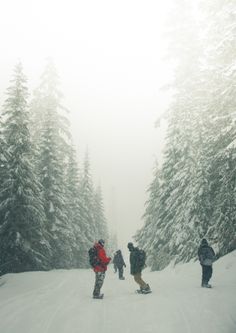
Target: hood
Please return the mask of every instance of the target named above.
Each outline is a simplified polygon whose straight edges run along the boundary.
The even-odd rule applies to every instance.
[[[201,246],[207,246],[208,244],[207,240],[206,239],[202,239],[201,244]]]

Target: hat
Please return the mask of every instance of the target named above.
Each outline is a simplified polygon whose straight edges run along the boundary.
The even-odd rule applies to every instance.
[[[202,245],[208,245],[208,243],[206,239],[204,239],[206,238],[202,239],[201,244]]]
[[[104,246],[105,242],[103,239],[101,239],[97,242],[102,246]]]
[[[132,241],[131,243],[130,241],[127,245],[128,248],[130,249],[134,248]]]

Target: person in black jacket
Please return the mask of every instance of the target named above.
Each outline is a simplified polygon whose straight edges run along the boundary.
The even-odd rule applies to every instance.
[[[215,253],[213,249],[209,246],[207,241],[206,239],[202,239],[201,243],[198,250],[198,256],[200,263],[202,267],[202,282],[201,286],[207,288],[211,288],[211,285],[208,283],[209,281],[212,276],[213,268],[212,270],[212,265],[215,260]]]
[[[133,243],[129,242],[127,246],[130,252],[130,272],[134,277],[135,282],[140,286],[140,290],[137,291],[144,294],[150,293],[151,291],[150,287],[147,283],[143,281],[141,274],[143,269],[145,266],[145,261],[139,259],[141,258],[140,253],[145,253],[137,247],[134,247]]]
[[[123,267],[126,267],[126,265],[123,258],[121,251],[122,250],[117,250],[114,256],[113,260],[114,268],[114,269],[116,273],[118,268],[119,279],[123,280],[125,279],[123,275],[124,269]]]

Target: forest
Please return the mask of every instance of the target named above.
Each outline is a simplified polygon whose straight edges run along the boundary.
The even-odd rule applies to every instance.
[[[147,262],[152,270],[161,270],[171,263],[188,262],[197,258],[197,249],[202,238],[207,238],[219,257],[236,249],[236,63],[235,59],[236,41],[236,14],[234,0],[199,1],[193,2],[182,0],[176,2],[173,11],[174,18],[170,15],[165,37],[169,44],[166,60],[174,70],[172,80],[162,88],[172,92],[171,104],[158,122],[167,121],[167,130],[162,163],[156,164],[153,169],[153,177],[148,189],[148,199],[144,205],[143,225],[134,236],[134,241],[147,252]],[[25,271],[78,268],[88,268],[88,250],[94,240],[102,238],[108,240],[108,251],[113,252],[112,245],[116,242],[109,233],[104,209],[102,189],[94,183],[91,173],[89,151],[85,155],[82,163],[78,163],[77,148],[73,143],[68,116],[68,111],[64,104],[58,74],[53,62],[48,61],[37,88],[33,92],[29,91],[22,63],[17,63],[9,85],[6,91],[6,97],[0,113],[0,274]]]
[[[0,137],[1,143],[0,162],[0,274],[15,272],[41,270],[79,268],[89,267],[88,256],[88,249],[95,240],[102,238],[108,239],[108,229],[104,212],[102,191],[100,186],[95,186],[91,176],[89,154],[86,152],[82,166],[78,165],[76,152],[70,132],[67,110],[62,104],[62,94],[59,89],[59,80],[54,64],[49,60],[42,75],[39,86],[34,92],[30,101],[27,83],[21,63],[17,64],[9,87],[6,93],[7,97],[3,106],[1,116]]]
[[[163,164],[154,168],[153,180],[149,187],[148,193],[149,197],[147,201],[143,218],[145,226],[136,233],[135,238],[139,245],[147,251],[152,270],[162,269],[170,263],[186,262],[197,258],[197,249],[202,238],[207,238],[215,249],[218,257],[225,255],[236,248],[236,97],[235,83],[236,77],[236,64],[235,60],[236,40],[236,15],[234,1],[219,1],[207,2],[198,1],[194,4],[187,1],[177,1],[175,13],[179,13],[179,17],[169,25],[169,35],[170,43],[168,60],[175,63],[175,76],[167,89],[173,89],[173,98],[170,106],[165,116],[168,122],[168,126]]]

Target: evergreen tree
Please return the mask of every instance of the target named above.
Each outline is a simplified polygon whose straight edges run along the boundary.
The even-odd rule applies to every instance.
[[[210,162],[210,166],[209,171],[211,175],[211,195],[214,206],[211,223],[207,235],[218,250],[220,255],[227,253],[235,247],[234,242],[234,235],[236,231],[235,208],[235,195],[236,185],[235,181],[236,171],[234,166],[236,161],[235,146],[236,129],[235,122],[235,110],[236,106],[235,97],[236,92],[234,83],[236,78],[235,67],[235,59],[236,27],[235,20],[236,16],[235,9],[236,9],[235,2],[231,0],[224,1],[218,0],[218,1],[202,4],[208,22],[207,29],[207,45],[209,45],[207,54],[208,66],[209,90],[211,98],[209,98],[207,107],[210,126],[209,127],[209,146],[211,154],[208,154]]]
[[[0,202],[2,202],[3,198],[3,185],[5,178],[6,180],[8,164],[9,155],[7,150],[6,149],[6,144],[5,144],[2,132],[2,122],[0,117]],[[0,214],[0,223],[2,223],[4,218],[4,212],[2,217]]]
[[[144,249],[147,255],[147,264],[150,265],[152,270],[156,270],[165,267],[167,260],[168,253],[165,253],[164,249],[165,239],[160,238],[160,231],[162,227],[162,219],[160,218],[161,212],[161,186],[160,171],[156,163],[154,170],[153,180],[148,189],[149,198],[146,202],[146,207],[145,212],[143,216],[144,222],[144,227],[142,228],[136,233],[135,238],[140,247]]]
[[[159,268],[165,266],[172,260],[188,260],[195,253],[198,240],[197,234],[195,226],[198,220],[198,215],[194,213],[195,206],[193,192],[196,185],[194,181],[197,168],[196,152],[198,149],[199,142],[196,130],[198,129],[199,118],[197,114],[198,110],[196,106],[198,102],[198,90],[195,86],[195,82],[199,79],[200,73],[200,47],[196,30],[196,23],[193,16],[193,9],[191,4],[184,0],[177,4],[175,19],[175,26],[172,25],[172,44],[171,53],[173,52],[176,62],[175,79],[173,83],[175,92],[168,116],[169,120],[169,124],[166,141],[166,146],[163,165],[160,176],[161,182],[161,190],[159,214],[157,218],[158,224],[157,238],[154,244],[155,250],[152,257],[159,256],[154,265]]]
[[[94,217],[96,225],[96,239],[103,239],[108,240],[108,233],[107,222],[105,217],[103,201],[101,186],[98,186],[94,194]]]
[[[67,175],[66,179],[67,187],[67,203],[69,215],[68,215],[70,223],[72,227],[71,242],[72,251],[73,255],[73,267],[86,267],[88,261],[86,255],[85,257],[87,243],[83,228],[81,213],[81,204],[79,184],[80,182],[78,165],[76,161],[76,156],[75,149],[72,147],[70,150],[70,155],[67,168]]]
[[[93,243],[97,238],[97,227],[95,222],[94,213],[94,193],[93,184],[90,171],[90,163],[89,159],[88,150],[85,155],[83,170],[81,177],[80,184],[80,191],[81,209],[81,213],[83,229],[85,234],[85,237],[88,242]]]
[[[88,249],[92,246],[94,242],[101,238],[107,240],[108,240],[108,232],[107,225],[104,212],[101,189],[99,187],[95,193],[91,176],[90,169],[90,164],[88,150],[85,155],[82,175],[81,176],[79,189],[80,193],[79,198],[80,202],[81,216],[81,222],[80,224],[83,235],[83,241],[80,245],[80,249],[81,255],[84,260],[83,267],[89,267],[88,258]]]
[[[40,185],[34,173],[34,167],[31,162],[32,148],[28,126],[29,126],[29,116],[27,104],[28,92],[26,85],[26,79],[23,73],[22,65],[18,64],[15,69],[15,73],[7,92],[7,98],[3,110],[3,121],[2,126],[3,146],[7,154],[7,168],[1,188],[1,195],[0,214],[2,218],[0,230],[0,264],[2,273],[47,269],[49,268],[48,259],[50,256],[50,248],[45,236],[44,228],[45,220],[45,216],[42,203],[40,189]]]
[[[235,79],[233,47],[236,40],[235,12],[233,2],[229,0],[225,2],[220,1],[201,4],[205,11],[198,16],[198,20],[194,19],[195,13],[200,11],[199,2],[191,3],[184,0],[177,3],[175,32],[171,34],[172,40],[171,53],[175,55],[176,69],[173,85],[175,92],[168,114],[169,121],[164,159],[159,178],[161,182],[151,187],[149,203],[156,192],[155,205],[159,208],[153,213],[147,210],[144,216],[145,224],[136,236],[138,241],[149,250],[149,261],[153,269],[160,269],[166,266],[170,262],[188,261],[197,256],[197,249],[201,238],[207,237],[220,255],[227,253],[235,247],[234,235],[236,230],[235,215],[235,118],[235,87],[233,83]],[[203,30],[198,28],[204,23]],[[153,231],[150,237],[148,231]],[[151,217],[155,215],[153,223]]]
[[[37,91],[37,100],[32,101],[32,107],[37,105],[36,109],[32,109],[33,119],[38,119],[38,123],[37,130],[33,134],[36,143],[38,147],[38,152],[36,157],[39,175],[43,190],[44,206],[47,222],[47,231],[50,236],[50,243],[53,249],[53,256],[51,264],[53,268],[69,268],[72,264],[72,251],[71,247],[72,227],[68,218],[69,215],[67,203],[67,192],[65,180],[66,178],[66,170],[68,158],[69,144],[70,140],[68,126],[68,122],[66,118],[63,114],[64,109],[61,104],[61,94],[58,87],[58,77],[54,66],[50,61],[46,67],[45,71],[42,76],[41,83]],[[33,122],[32,128],[35,126]]]

